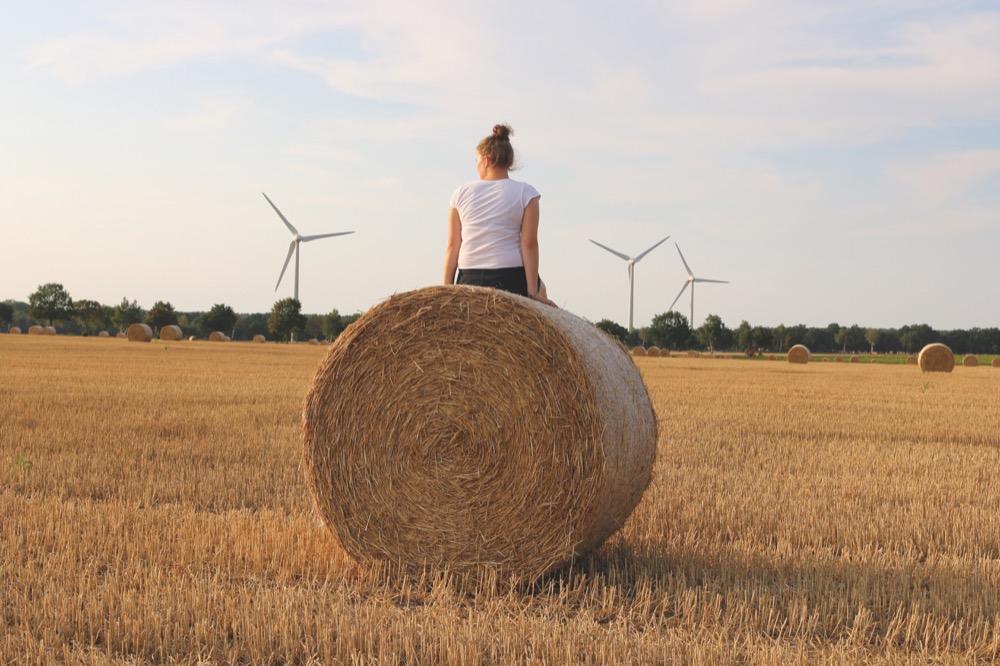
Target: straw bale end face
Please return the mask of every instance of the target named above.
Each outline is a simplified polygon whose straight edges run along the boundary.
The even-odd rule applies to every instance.
[[[918,364],[922,372],[950,372],[954,369],[955,363],[954,354],[948,346],[941,343],[932,343],[925,346],[920,352],[918,356]]]
[[[257,334],[253,336],[253,342],[258,344],[265,343],[266,339],[264,335],[260,334]]]
[[[227,336],[219,331],[214,331],[209,335],[208,340],[212,342],[224,342]]]
[[[646,352],[645,348],[641,346],[636,346],[632,348],[631,353],[634,356],[645,356]]]
[[[174,341],[178,341],[183,339],[183,333],[181,328],[176,325],[168,325],[160,328],[159,336],[161,340]]]
[[[970,354],[963,356],[963,367],[977,367],[979,364],[978,359],[975,355]]]
[[[109,332],[105,330],[101,330],[98,334],[99,339],[100,338],[109,338],[110,336]]]
[[[805,345],[798,344],[791,347],[787,353],[787,359],[789,363],[798,364],[807,364],[810,360],[811,356],[810,351]]]
[[[359,561],[388,561],[415,572],[429,566],[472,576],[494,571],[502,580],[530,581],[594,548],[625,522],[649,483],[656,448],[657,424],[644,383],[628,353],[600,330],[569,313],[517,296],[482,287],[434,287],[396,295],[371,309],[333,341],[306,398],[303,423],[306,470],[321,516],[347,554]]]
[[[653,345],[646,349],[646,355],[652,357],[657,357],[661,356],[661,350],[657,346]]]
[[[18,335],[22,334],[22,332],[20,328],[15,326],[9,329],[8,333],[14,335]]]
[[[126,334],[129,341],[146,342],[152,341],[153,337],[152,329],[148,325],[140,323],[133,323],[128,328]]]

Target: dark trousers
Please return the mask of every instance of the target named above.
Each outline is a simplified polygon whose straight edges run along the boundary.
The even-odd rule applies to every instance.
[[[457,284],[487,287],[503,290],[523,296],[528,296],[526,277],[523,266],[495,269],[459,269],[456,280]],[[539,289],[541,284],[541,280],[539,276]]]

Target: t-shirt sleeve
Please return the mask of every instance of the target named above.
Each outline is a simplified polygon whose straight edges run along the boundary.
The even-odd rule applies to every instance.
[[[522,190],[522,207],[526,207],[531,200],[537,197],[540,197],[540,193],[531,184],[524,183]]]
[[[453,193],[450,198],[449,203],[449,208],[457,208],[459,204],[459,199],[463,189],[460,185]]]

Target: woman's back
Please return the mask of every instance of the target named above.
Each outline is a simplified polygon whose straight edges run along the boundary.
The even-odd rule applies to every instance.
[[[521,250],[521,226],[525,208],[533,198],[540,196],[537,190],[529,184],[507,178],[495,180],[483,180],[471,181],[457,188],[451,198],[450,206],[458,211],[461,221],[461,233],[462,241],[458,259],[458,268],[489,269],[523,266]]]

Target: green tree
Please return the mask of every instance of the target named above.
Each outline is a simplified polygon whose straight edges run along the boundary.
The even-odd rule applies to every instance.
[[[144,311],[135,300],[130,301],[123,297],[121,303],[115,307],[112,316],[112,320],[115,326],[120,330],[126,329],[130,324],[142,322],[144,315]]]
[[[234,311],[230,306],[223,304],[215,304],[209,311],[202,316],[202,324],[206,332],[219,331],[231,335],[238,317]]]
[[[723,322],[719,316],[714,314],[709,314],[706,318],[704,324],[698,329],[698,337],[700,341],[704,346],[708,347],[710,351],[714,351],[716,345],[726,334],[727,330]]]
[[[74,317],[83,332],[88,334],[93,333],[103,328],[106,323],[105,316],[105,309],[103,305],[96,301],[86,299],[82,299],[74,302],[73,308],[74,312]]]
[[[343,321],[343,319],[337,309],[333,309],[331,312],[324,316],[322,324],[322,330],[327,339],[332,340],[336,339],[346,326]]]
[[[683,315],[675,311],[671,311],[654,316],[646,337],[646,341],[658,347],[670,349],[679,349],[687,346],[691,335],[691,330],[687,318]]]
[[[301,314],[301,305],[295,298],[287,298],[275,302],[268,318],[268,329],[275,340],[291,340],[295,332],[303,329],[306,323],[306,317]]]
[[[68,319],[72,314],[72,300],[70,295],[62,285],[57,283],[47,283],[39,287],[29,298],[29,311],[32,317],[42,321],[47,321],[49,325],[53,325],[54,321]]]
[[[747,320],[743,320],[735,332],[736,344],[740,351],[747,351],[751,349],[753,345],[751,336],[752,328]]]
[[[152,327],[154,332],[159,331],[162,327],[174,324],[177,324],[178,318],[177,314],[170,302],[157,301],[148,312],[146,316],[145,323]]]
[[[7,327],[9,327],[13,321],[14,309],[10,303],[0,302],[0,325]]]
[[[621,325],[609,319],[603,319],[595,323],[596,327],[616,338],[624,344],[627,344],[629,336],[629,331]]]
[[[878,345],[880,338],[880,331],[875,328],[868,328],[865,333],[865,337],[866,341],[870,344],[870,351],[874,354],[876,346]]]
[[[771,329],[763,326],[754,326],[751,331],[751,338],[752,346],[755,351],[765,350],[772,344],[773,334]]]
[[[314,315],[306,315],[306,321],[303,328],[304,338],[323,338],[324,317],[323,316],[312,314]]]

